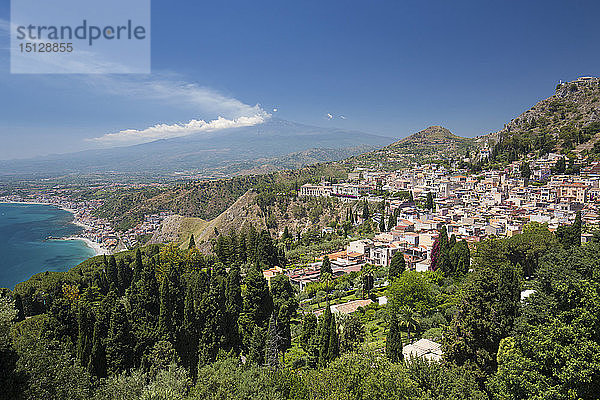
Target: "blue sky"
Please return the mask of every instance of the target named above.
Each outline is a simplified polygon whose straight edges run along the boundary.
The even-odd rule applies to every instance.
[[[95,146],[122,145],[170,133],[174,135],[238,124],[254,124],[271,115],[308,124],[354,129],[387,136],[402,137],[436,123],[464,137],[491,133],[540,99],[550,96],[559,80],[572,80],[582,75],[597,75],[600,64],[598,16],[600,12],[599,1],[350,1],[180,1],[152,0],[152,75],[17,75],[9,73],[9,38],[1,26],[10,16],[8,1],[0,5],[0,155],[0,160],[79,150]]]

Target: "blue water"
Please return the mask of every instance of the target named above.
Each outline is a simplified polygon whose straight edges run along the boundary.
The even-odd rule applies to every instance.
[[[73,218],[71,213],[49,205],[17,204],[0,204],[0,287],[14,288],[17,283],[27,280],[33,275],[45,271],[64,271],[70,269],[96,253],[82,241],[76,240],[65,241],[45,240],[48,236],[61,237],[80,234],[82,228],[72,224]]]

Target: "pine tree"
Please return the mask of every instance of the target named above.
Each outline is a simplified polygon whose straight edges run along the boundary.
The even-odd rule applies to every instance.
[[[389,359],[393,362],[399,362],[403,359],[402,348],[402,341],[401,332],[399,327],[397,315],[395,310],[390,310],[390,321],[389,328],[386,340],[386,354]]]
[[[520,270],[504,260],[495,258],[491,253],[488,257],[483,257],[485,264],[477,266],[467,282],[462,292],[458,310],[450,324],[445,328],[442,342],[445,358],[458,365],[467,365],[475,371],[481,379],[496,370],[497,364],[497,353],[501,339],[510,335],[514,327],[514,323],[520,309]]]
[[[195,248],[196,247],[194,238],[194,234],[192,233],[189,240],[188,249],[190,250]]]
[[[402,250],[398,250],[391,259],[388,274],[388,281],[391,282],[398,277],[404,272],[406,268],[406,264]]]

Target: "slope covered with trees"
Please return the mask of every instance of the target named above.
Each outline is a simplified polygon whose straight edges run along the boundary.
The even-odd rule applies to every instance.
[[[250,228],[222,236],[214,242],[215,256],[201,256],[192,238],[186,249],[154,245],[109,257],[97,256],[64,273],[43,273],[0,294],[0,392],[13,399],[51,398],[56,399],[201,399],[257,398],[274,399],[434,399],[515,399],[519,398],[596,399],[600,386],[600,234],[587,244],[580,244],[581,224],[578,220],[554,234],[545,225],[530,223],[519,236],[483,241],[471,249],[440,231],[435,270],[425,273],[409,271],[397,257],[386,272],[388,305],[347,316],[331,312],[328,301],[319,316],[305,310],[286,275],[278,275],[267,282],[261,270],[286,263],[285,247],[266,232]],[[402,348],[412,340],[433,335],[442,338],[444,357],[441,363],[403,359]],[[362,318],[376,309],[383,318],[387,340],[382,343],[362,343],[370,334],[362,323]],[[328,289],[344,278],[332,278],[326,263],[322,280]],[[533,289],[533,294],[521,300],[523,288]],[[367,268],[362,276],[374,273]]]

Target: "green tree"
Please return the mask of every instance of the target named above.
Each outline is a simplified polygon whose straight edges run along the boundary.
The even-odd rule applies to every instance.
[[[227,348],[235,350],[237,353],[240,349],[240,341],[238,329],[238,321],[243,305],[241,286],[241,277],[239,267],[235,266],[230,268],[227,278],[226,299],[226,319],[227,327],[226,331],[227,339]]]
[[[367,221],[370,217],[369,205],[366,199],[363,203],[363,208],[362,215],[363,221]]]
[[[464,275],[469,271],[470,267],[470,259],[471,257],[469,248],[467,243],[464,239],[458,242],[457,242],[450,248],[448,256],[448,261],[450,266],[451,271],[459,275]]]
[[[142,272],[143,268],[143,264],[141,252],[139,248],[137,250],[136,248],[135,258],[134,271],[132,283],[138,281],[141,277]]]
[[[403,252],[399,250],[394,255],[390,261],[390,264],[388,274],[388,281],[391,282],[398,277],[404,272],[406,268],[406,264]]]
[[[333,273],[330,258],[326,255],[324,256],[323,257],[320,272],[320,276],[323,277],[327,274],[332,275]]]
[[[403,357],[402,350],[402,338],[397,315],[395,310],[390,309],[390,319],[387,337],[386,340],[386,355],[391,361],[396,363],[402,361]]]
[[[387,225],[389,230],[393,229],[396,226],[397,222],[397,218],[392,212],[389,216]]]
[[[530,166],[528,162],[523,162],[520,167],[520,171],[521,177],[525,179],[525,180],[529,180],[529,179],[531,175],[531,171]]]
[[[131,328],[128,320],[126,311],[122,303],[118,301],[112,313],[110,321],[110,327],[108,336],[106,340],[106,359],[108,370],[113,373],[119,373],[133,367],[133,358],[134,338],[131,332]]]
[[[434,200],[433,195],[430,191],[429,193],[428,191],[425,204],[425,209],[427,209],[433,211],[435,208]]]
[[[329,340],[327,348],[327,360],[332,361],[338,357],[340,353],[338,332],[337,329],[336,318],[334,314],[331,314],[329,328]]]
[[[452,323],[445,329],[443,342],[445,357],[458,365],[466,365],[477,371],[480,382],[496,369],[496,355],[501,339],[510,335],[519,310],[520,296],[520,282],[518,269],[511,265],[505,257],[495,255],[492,251],[498,251],[494,240],[486,244],[487,254],[480,254],[484,260],[484,264],[476,265],[475,271],[466,284],[461,297],[458,312],[453,319]]]
[[[271,291],[273,302],[274,317],[277,322],[278,334],[281,339],[281,350],[285,352],[291,345],[291,321],[296,315],[298,304],[294,291],[289,279],[286,275],[280,274],[271,279]]]

